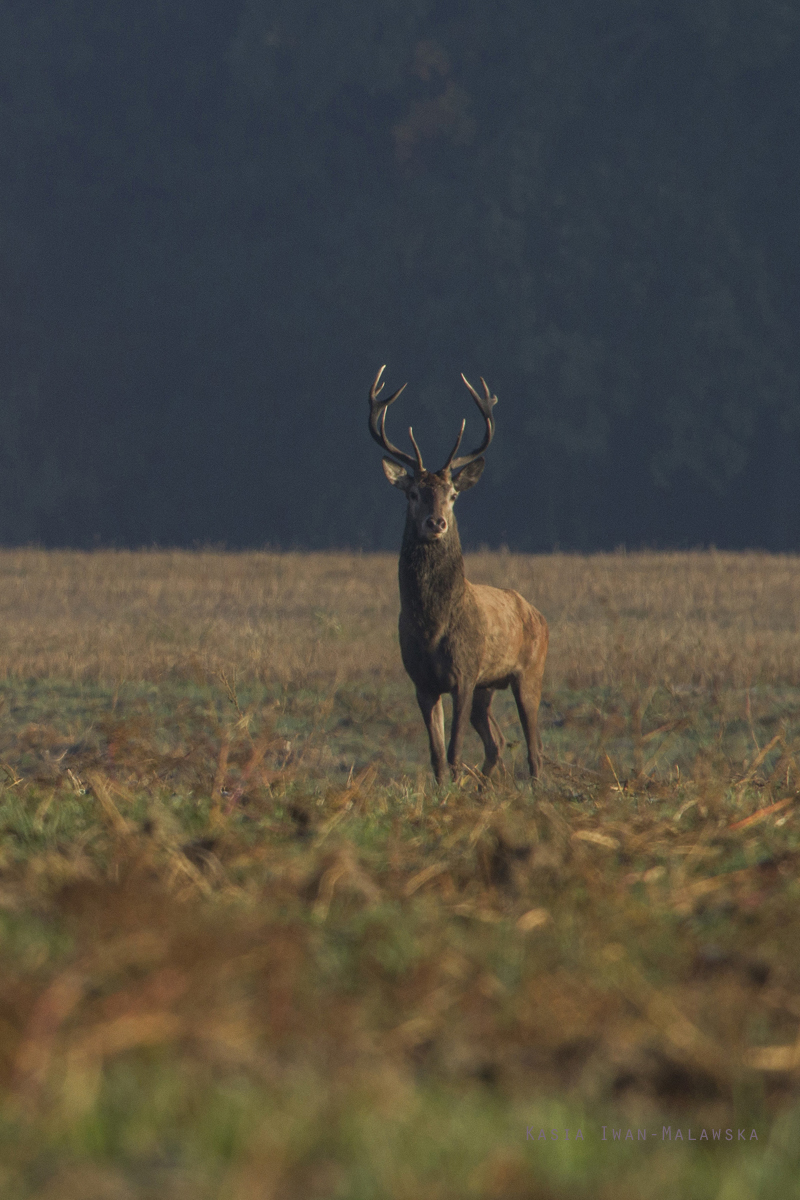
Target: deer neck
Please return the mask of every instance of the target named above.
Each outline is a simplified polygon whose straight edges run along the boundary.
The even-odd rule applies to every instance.
[[[422,541],[417,535],[415,526],[409,516],[406,521],[399,563],[399,579],[402,611],[430,638],[439,637],[449,623],[450,614],[463,598],[466,588],[463,557],[456,523],[453,517],[447,533],[443,538],[433,542]]]

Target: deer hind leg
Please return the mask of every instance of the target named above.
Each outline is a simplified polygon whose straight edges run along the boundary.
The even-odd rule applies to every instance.
[[[446,782],[447,774],[447,763],[445,749],[444,711],[441,696],[435,696],[417,690],[416,697],[425,723],[429,738],[431,761],[437,784],[442,785]]]
[[[494,692],[492,688],[479,688],[474,691],[470,717],[471,723],[480,736],[484,746],[485,758],[481,769],[483,774],[488,777],[496,766],[506,740],[498,724],[490,710]]]
[[[530,672],[510,681],[528,751],[528,761],[531,777],[535,779],[538,775],[541,767],[542,747],[538,726],[538,711],[540,702],[542,682],[540,672]]]

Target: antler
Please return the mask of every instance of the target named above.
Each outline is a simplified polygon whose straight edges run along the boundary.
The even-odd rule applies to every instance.
[[[465,427],[463,420],[457,440],[443,469],[455,470],[465,466],[481,456],[489,445],[493,437],[495,427],[491,409],[497,402],[497,395],[492,395],[483,377],[480,378],[484,391],[484,397],[480,396],[462,373],[461,377],[472,395],[486,423],[486,429],[483,441],[480,447],[463,456],[455,458],[462,439]]]
[[[421,453],[414,437],[413,430],[409,427],[409,432],[416,455],[416,459],[397,448],[386,438],[385,429],[386,410],[399,396],[407,385],[405,384],[389,397],[383,400],[377,399],[385,384],[381,380],[385,365],[380,368],[369,393],[370,406],[369,427],[370,433],[376,442],[390,455],[415,472],[420,473],[424,470]]]

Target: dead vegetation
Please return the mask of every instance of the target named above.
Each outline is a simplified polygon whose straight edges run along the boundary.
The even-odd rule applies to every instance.
[[[797,1181],[800,1072],[799,756],[797,632],[800,562],[756,556],[695,555],[533,559],[481,554],[469,564],[473,578],[519,589],[547,614],[553,633],[544,727],[546,775],[532,793],[517,765],[485,791],[474,774],[438,795],[427,783],[423,741],[396,648],[394,561],[351,556],[142,554],[52,555],[31,551],[0,555],[3,673],[0,756],[0,1189],[4,1197],[234,1197],[501,1197],[791,1195]],[[756,1128],[759,1140],[744,1150],[600,1147],[601,1125],[663,1126]],[[525,1141],[529,1127],[584,1129],[582,1151]]]
[[[164,551],[79,553],[21,550],[0,553],[0,676],[112,681],[199,679],[220,670],[244,680],[297,683],[305,678],[356,679],[374,672],[402,677],[395,636],[398,606],[395,555],[168,552]],[[468,577],[477,582],[516,589],[545,613],[553,633],[547,675],[549,688],[662,684],[732,688],[760,683],[800,685],[800,559],[786,555],[707,553],[523,556],[487,553],[466,555]]]

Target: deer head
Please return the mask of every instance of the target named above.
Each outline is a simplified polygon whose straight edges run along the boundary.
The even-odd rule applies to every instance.
[[[482,398],[462,374],[463,379],[484,418],[486,427],[481,445],[466,455],[456,457],[465,429],[464,419],[453,448],[443,467],[434,473],[426,470],[413,430],[409,428],[410,439],[415,453],[414,457],[402,451],[389,442],[385,431],[386,411],[402,392],[406,385],[384,400],[378,399],[384,386],[381,378],[385,367],[381,367],[370,390],[370,406],[369,429],[374,440],[392,457],[383,457],[383,468],[389,482],[406,493],[409,514],[419,539],[428,543],[444,538],[453,523],[453,505],[458,495],[478,482],[485,465],[483,454],[493,438],[495,425],[492,410],[497,400],[481,377],[484,393]]]

